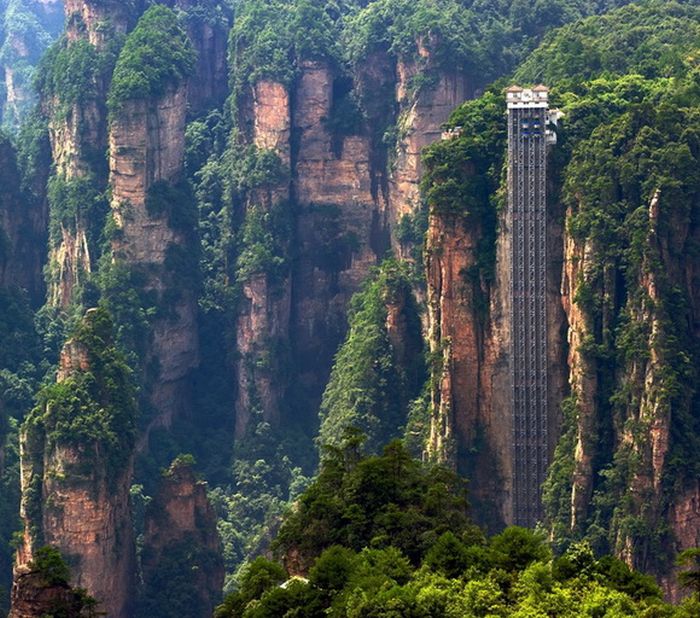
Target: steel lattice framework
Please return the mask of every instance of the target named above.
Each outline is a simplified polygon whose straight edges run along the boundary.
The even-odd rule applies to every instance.
[[[546,287],[547,267],[546,184],[547,176],[547,118],[546,89],[535,90],[535,102],[521,103],[522,94],[516,89],[514,94],[509,94],[508,117],[508,182],[509,214],[512,232],[512,339],[514,524],[532,527],[542,518],[541,488],[546,476],[548,465],[547,331]]]

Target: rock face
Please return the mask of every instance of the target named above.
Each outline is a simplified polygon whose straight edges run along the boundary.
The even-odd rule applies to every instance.
[[[220,598],[224,577],[224,569],[221,544],[216,525],[217,521],[216,515],[207,497],[207,484],[196,479],[190,464],[182,460],[176,460],[162,478],[158,492],[149,506],[146,516],[142,565],[146,604],[152,596],[158,596],[159,604],[167,604],[168,600],[162,589],[163,585],[168,585],[167,578],[177,572],[185,576],[187,589],[183,591],[183,581],[179,579],[169,583],[177,588],[172,590],[173,596],[187,594],[188,598],[187,606],[192,617],[210,617]]]
[[[433,414],[428,449],[437,459],[451,463],[470,480],[471,500],[476,520],[495,532],[512,521],[512,426],[511,334],[512,330],[511,277],[512,233],[507,212],[504,208],[498,219],[494,276],[488,279],[479,270],[479,252],[483,251],[484,223],[477,217],[452,215],[433,210],[430,215],[426,246],[428,318],[431,352],[436,360],[433,367],[432,408]],[[548,211],[548,286],[547,293],[548,347],[548,385],[550,420],[549,445],[551,456],[557,444],[561,422],[560,405],[566,394],[565,332],[566,318],[562,308],[560,291],[563,232],[561,208],[552,203]]]
[[[420,182],[422,175],[421,153],[425,147],[440,139],[443,124],[447,121],[454,109],[471,95],[467,77],[463,74],[448,74],[431,66],[430,53],[422,46],[419,50],[422,66],[416,61],[398,61],[396,69],[396,99],[399,105],[398,130],[399,139],[396,145],[396,158],[390,178],[390,203],[392,224],[397,224],[404,215],[413,215],[421,207]],[[438,82],[431,86],[422,88],[415,92],[411,85],[420,72],[435,73]]]
[[[276,275],[266,272],[252,272],[242,282],[242,304],[237,317],[236,334],[238,358],[235,364],[238,388],[236,392],[235,415],[236,436],[242,438],[249,429],[254,414],[274,426],[278,426],[281,418],[281,406],[287,385],[282,365],[284,361],[281,351],[288,343],[291,305],[291,281],[287,269],[284,273]],[[283,84],[263,79],[253,87],[251,105],[241,111],[244,123],[251,128],[248,139],[259,152],[273,153],[286,171],[282,178],[273,180],[246,192],[243,219],[252,217],[256,211],[262,216],[270,216],[275,209],[289,209],[290,185],[288,174],[291,161],[291,112],[289,92]]]
[[[113,58],[102,71],[89,76],[92,93],[77,101],[65,102],[63,92],[54,92],[42,103],[49,120],[49,130],[56,181],[68,184],[82,180],[89,181],[95,193],[85,196],[84,211],[90,212],[90,202],[94,195],[104,191],[107,183],[107,168],[104,157],[107,147],[107,111],[106,102],[113,66]],[[59,221],[60,229],[53,231],[49,254],[52,275],[49,279],[49,301],[51,305],[65,309],[71,305],[81,284],[87,280],[95,268],[98,255],[91,255],[91,247],[95,246],[97,238],[91,238],[101,231],[99,222],[88,221],[86,216],[77,215],[72,221]],[[107,48],[116,38],[126,33],[129,18],[128,7],[122,2],[111,1],[99,2],[88,0],[66,0],[66,54],[83,42],[91,46],[96,57],[108,54]],[[61,210],[61,204],[53,203],[50,208]]]
[[[324,62],[304,62],[297,87],[294,108],[294,130],[298,138],[298,152],[293,173],[295,198],[299,205],[297,232],[300,254],[294,274],[293,299],[293,345],[298,365],[298,384],[309,409],[317,409],[334,354],[345,333],[345,312],[349,299],[388,247],[387,206],[381,195],[373,191],[372,160],[369,138],[360,135],[334,136],[327,126],[333,112],[334,74]]]
[[[295,409],[294,416],[313,422],[335,353],[346,332],[346,309],[351,296],[392,245],[407,256],[410,250],[391,238],[391,227],[405,215],[416,215],[419,208],[420,150],[440,136],[441,125],[468,93],[465,77],[439,73],[437,84],[417,93],[407,87],[425,66],[393,60],[387,52],[378,51],[371,62],[356,68],[353,81],[322,60],[302,60],[292,86],[263,79],[238,97],[239,128],[247,143],[275,152],[290,174],[291,183],[266,188],[267,195],[248,196],[246,209],[253,203],[272,205],[290,202],[294,218],[294,243],[298,252],[288,279],[271,286],[267,277],[250,278],[243,285],[244,301],[237,328],[237,345],[242,354],[237,366],[237,437],[242,437],[255,408],[273,425],[282,421],[281,402],[287,393]],[[276,341],[291,338],[292,375],[280,379],[266,362],[250,362],[272,349],[267,333]],[[363,100],[368,126],[348,131],[338,130],[333,120],[352,90]],[[395,153],[388,151],[377,128],[397,123],[398,142]],[[389,175],[387,168],[388,157],[396,158]]]
[[[696,242],[700,231],[694,223],[664,202],[663,192],[657,190],[649,201],[647,230],[640,266],[630,270],[630,279],[623,283],[613,265],[596,269],[596,245],[587,240],[567,239],[565,254],[565,307],[569,318],[570,378],[576,410],[574,461],[571,488],[570,528],[575,532],[585,530],[594,514],[594,492],[618,500],[611,521],[610,549],[634,568],[658,575],[669,599],[679,600],[681,595],[670,560],[676,553],[699,544],[700,497],[696,480],[679,468],[673,451],[675,424],[680,422],[692,405],[691,394],[680,387],[679,376],[668,373],[689,359],[677,334],[688,328],[687,339],[697,338],[698,270],[686,248]],[[623,333],[635,333],[635,354],[627,352],[612,372],[604,357],[598,357],[590,351],[591,340],[603,347],[610,345],[611,327],[622,310],[627,317]],[[613,452],[609,481],[595,481],[601,462],[611,457],[600,447],[609,440]],[[591,298],[605,298],[600,315],[593,319],[582,290]],[[672,285],[691,301],[687,307],[677,300],[669,307],[668,291]],[[644,522],[638,530],[626,524],[630,521]],[[614,406],[612,416],[603,392]]]
[[[186,29],[188,36],[197,54],[197,63],[192,76],[189,81],[188,94],[189,112],[196,116],[223,103],[228,93],[228,66],[227,61],[229,28],[232,22],[232,13],[223,3],[202,2],[198,0],[171,0],[170,5],[187,12]],[[199,18],[192,9],[202,4],[207,5],[217,4],[215,16]]]
[[[16,570],[11,595],[11,610],[8,618],[37,618],[43,616],[50,616],[59,615],[79,617],[83,615],[84,601],[80,593],[64,583],[47,583],[43,575],[27,566],[22,566]]]
[[[133,468],[132,443],[128,435],[134,420],[133,399],[119,367],[111,364],[111,344],[99,313],[92,310],[86,317],[86,327],[92,338],[81,338],[67,342],[61,354],[56,386],[48,392],[45,402],[31,414],[23,427],[20,438],[22,500],[20,513],[24,523],[23,543],[17,550],[15,583],[20,586],[37,549],[46,545],[55,546],[68,561],[72,572],[72,584],[85,589],[99,602],[99,606],[109,617],[131,617],[135,590],[135,552],[129,493]],[[78,428],[93,422],[101,410],[105,417],[99,426],[103,433],[100,438],[84,437]],[[79,401],[81,418],[72,418],[71,403],[63,399],[61,394],[67,387]],[[70,430],[60,429],[67,415],[76,425]],[[100,371],[111,371],[109,386],[101,381]],[[120,445],[108,443],[110,432],[115,432]],[[97,372],[97,386],[90,386],[93,372]],[[109,412],[111,405],[128,407]]]
[[[177,251],[193,251],[192,229],[176,229],[172,215],[162,209],[192,208],[192,203],[170,203],[176,199],[168,192],[181,180],[184,154],[184,135],[187,94],[185,85],[171,86],[164,95],[154,100],[128,101],[112,123],[110,133],[110,184],[112,191],[112,216],[119,231],[112,244],[113,257],[140,273],[143,292],[155,294],[161,303],[167,291],[178,292],[170,298],[168,315],[155,318],[151,325],[152,334],[142,363],[144,367],[157,365],[159,371],[149,382],[149,398],[157,412],[152,426],[170,426],[175,415],[188,413],[186,376],[198,364],[198,344],[195,291],[181,281],[173,281],[169,261]],[[157,185],[162,198],[155,210],[147,208],[148,195]]]

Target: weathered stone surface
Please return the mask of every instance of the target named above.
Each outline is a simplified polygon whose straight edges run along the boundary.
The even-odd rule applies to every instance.
[[[428,317],[431,352],[441,359],[432,394],[433,416],[428,450],[439,459],[451,462],[470,479],[470,491],[475,519],[493,531],[512,522],[512,430],[511,333],[512,329],[511,281],[512,231],[509,225],[508,213],[504,210],[499,217],[496,250],[495,278],[490,282],[467,276],[475,267],[482,231],[478,220],[434,213],[430,216],[426,248]],[[561,420],[560,404],[567,392],[564,336],[566,317],[562,308],[559,284],[562,274],[562,215],[555,205],[548,211],[548,272],[547,301],[548,341],[549,450],[552,455],[559,436]]]
[[[192,561],[177,565],[183,572],[191,573],[193,589],[197,591],[197,602],[192,605],[190,615],[194,618],[211,616],[214,608],[220,599],[224,576],[224,568],[221,543],[217,530],[217,516],[208,500],[206,483],[197,479],[190,465],[181,461],[176,461],[162,478],[158,492],[149,506],[146,516],[142,565],[145,587],[157,585],[159,570],[165,562],[173,558],[168,554],[185,547]]]
[[[396,147],[396,157],[389,180],[389,198],[392,225],[398,223],[403,216],[414,214],[421,206],[420,183],[422,172],[421,152],[426,146],[440,139],[442,124],[446,122],[455,108],[469,96],[469,85],[464,74],[437,72],[437,84],[415,93],[411,92],[410,85],[418,73],[427,70],[416,62],[399,60],[396,69],[396,99],[399,104],[398,133],[400,137]],[[430,63],[428,51],[422,48],[423,58],[420,63]]]
[[[145,276],[144,289],[163,293],[169,281],[166,266],[167,251],[173,246],[188,248],[191,239],[171,226],[166,215],[149,213],[146,208],[147,191],[158,181],[174,184],[181,179],[184,154],[184,135],[187,95],[185,86],[172,88],[162,97],[154,101],[128,101],[117,119],[110,126],[110,182],[112,190],[112,215],[120,232],[112,246],[115,257],[140,270]],[[157,378],[148,385],[149,396],[158,413],[152,425],[169,427],[176,416],[189,414],[187,375],[198,363],[198,333],[196,323],[197,308],[194,290],[179,286],[177,299],[170,308],[170,316],[154,319],[144,367],[155,361],[160,369]]]
[[[34,557],[35,551],[44,545],[56,547],[66,559],[71,569],[72,585],[86,589],[99,603],[100,610],[115,618],[131,617],[135,591],[135,551],[129,494],[134,460],[127,452],[125,465],[114,468],[114,463],[100,452],[97,442],[91,449],[57,440],[41,428],[24,426],[20,439],[22,499],[20,513],[25,525],[22,545],[18,549],[16,559],[16,585],[22,586],[22,578]],[[62,350],[57,380],[61,382],[92,369],[90,354],[83,344],[70,340]],[[51,409],[47,408],[44,413],[51,416]],[[41,512],[35,511],[38,503]]]
[[[8,618],[40,618],[44,616],[64,615],[78,618],[82,615],[83,601],[80,594],[66,584],[48,584],[40,573],[34,572],[27,565],[16,568],[11,594],[11,610]]]

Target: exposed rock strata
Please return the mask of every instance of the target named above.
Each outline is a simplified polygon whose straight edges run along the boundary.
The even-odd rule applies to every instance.
[[[49,132],[56,175],[67,182],[88,177],[98,190],[106,190],[107,169],[104,157],[107,147],[107,117],[106,100],[113,67],[106,67],[105,73],[93,75],[94,96],[82,99],[70,105],[67,111],[63,110],[62,93],[55,93],[51,100],[42,102],[49,119]],[[98,255],[90,255],[90,247],[97,239],[90,238],[90,223],[80,216],[69,225],[61,225],[60,237],[54,238],[50,246],[49,259],[53,273],[49,281],[49,301],[51,305],[65,309],[70,306],[80,285],[85,282],[95,268]],[[125,34],[129,23],[129,10],[125,3],[116,1],[65,0],[67,46],[85,40],[94,47],[96,55],[105,53],[108,46],[114,44],[115,38]]]
[[[224,569],[221,543],[217,530],[216,514],[208,500],[206,483],[197,479],[190,465],[177,459],[163,477],[158,492],[149,506],[146,516],[142,567],[147,596],[151,587],[163,586],[159,577],[164,565],[184,551],[189,559],[185,562],[178,562],[173,566],[186,577],[189,590],[197,597],[191,599],[189,614],[193,618],[211,616],[214,608],[220,599],[224,576]]]
[[[440,460],[451,462],[469,478],[475,518],[494,531],[512,522],[512,388],[510,359],[511,349],[511,252],[512,234],[505,209],[499,217],[494,276],[490,282],[472,274],[477,268],[477,254],[483,231],[479,220],[433,212],[430,216],[426,247],[428,317],[430,346],[434,358],[432,400],[433,415],[428,450]],[[549,445],[552,454],[558,439],[560,423],[560,404],[566,393],[566,367],[563,356],[567,347],[564,341],[565,321],[559,289],[562,270],[562,215],[556,205],[550,205],[548,216],[549,243],[547,304],[549,365],[548,383],[550,420]]]
[[[198,365],[198,339],[195,291],[173,281],[167,262],[169,253],[175,247],[187,251],[193,251],[191,234],[187,231],[175,229],[165,213],[148,212],[146,205],[149,190],[159,181],[171,187],[181,180],[184,155],[184,135],[187,95],[185,86],[171,87],[160,99],[128,101],[112,123],[110,133],[110,183],[112,191],[112,215],[119,232],[112,245],[114,257],[140,272],[143,280],[142,291],[155,293],[160,303],[169,286],[176,286],[177,296],[169,301],[168,315],[154,318],[151,324],[152,334],[142,363],[144,368],[157,364],[159,374],[149,381],[148,395],[157,413],[152,426],[170,426],[175,416],[189,413],[187,383],[188,372]],[[186,208],[192,205],[178,204],[172,208]]]
[[[20,514],[24,523],[23,544],[17,549],[15,582],[20,587],[37,549],[46,545],[55,546],[68,561],[72,572],[72,585],[86,589],[99,603],[100,610],[115,618],[131,617],[135,590],[135,552],[129,494],[134,458],[127,452],[121,453],[119,466],[100,449],[101,442],[74,441],[56,432],[54,415],[64,413],[55,410],[49,402],[42,404],[24,426],[20,438],[22,502]],[[57,377],[58,385],[96,370],[92,353],[81,341],[69,340],[62,350]],[[88,415],[97,414],[94,408],[104,403],[83,401],[90,408],[83,411]],[[112,396],[105,391],[99,395],[108,402]]]

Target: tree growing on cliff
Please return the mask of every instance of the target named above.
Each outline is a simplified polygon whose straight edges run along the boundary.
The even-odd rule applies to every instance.
[[[358,428],[366,437],[365,448],[367,452],[377,452],[380,447],[399,435],[406,421],[410,401],[417,396],[425,379],[422,355],[422,338],[417,306],[413,297],[409,265],[389,259],[366,282],[362,291],[352,298],[349,316],[349,332],[335,359],[335,363],[321,404],[320,444],[339,447],[348,428]],[[397,337],[409,352],[402,354],[396,349]],[[392,326],[387,322],[392,311]],[[392,328],[401,332],[391,332]]]
[[[169,8],[156,4],[151,7],[143,14],[135,28],[128,37],[116,63],[109,95],[108,104],[111,114],[117,113],[127,100],[152,98],[162,96],[168,87],[181,81],[190,75],[194,67],[195,55],[191,44],[185,32],[180,26],[176,13]]]

